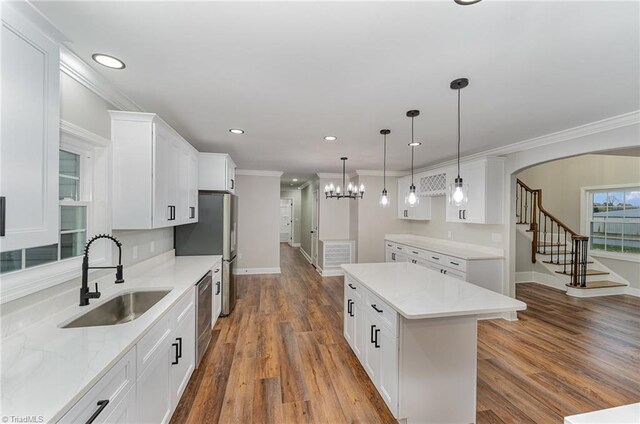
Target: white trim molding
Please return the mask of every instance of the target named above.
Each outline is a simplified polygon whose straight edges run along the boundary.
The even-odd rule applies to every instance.
[[[324,277],[343,276],[345,271],[339,268],[337,269],[324,269],[320,271],[321,276]]]
[[[273,267],[271,268],[238,268],[234,275],[246,275],[267,274],[281,274],[281,267]]]
[[[384,175],[383,171],[379,170],[357,170],[356,169],[355,174],[359,176],[380,176],[380,177],[384,176]],[[391,177],[403,177],[409,174],[405,171],[386,171],[386,176]]]
[[[99,96],[119,109],[126,111],[131,111],[140,112],[144,110],[130,98],[116,88],[96,71],[92,69],[90,65],[65,46],[60,45],[60,70],[66,74]]]
[[[300,251],[306,260],[311,264],[312,264],[312,260],[309,254],[301,247],[300,247],[299,251]]]
[[[290,246],[294,248],[299,248],[301,247],[301,243],[297,243],[293,242],[294,243],[289,243],[289,247]]]
[[[67,134],[78,138],[95,147],[99,147],[104,148],[109,147],[111,143],[109,139],[103,137],[65,120],[60,120],[60,129],[61,133]]]
[[[629,295],[637,297],[640,297],[640,288],[628,287],[626,289],[626,294]]]
[[[321,179],[326,179],[339,178],[341,179],[343,175],[340,173],[316,173],[317,177]]]
[[[281,171],[257,170],[237,169],[236,169],[235,173],[236,175],[249,176],[256,176],[277,177],[281,177],[284,173]]]
[[[516,272],[515,279],[516,284],[520,283],[524,283],[531,282],[543,285],[549,287],[564,291],[568,291],[566,285],[557,279],[552,275],[544,273],[533,271],[529,271],[525,272]]]

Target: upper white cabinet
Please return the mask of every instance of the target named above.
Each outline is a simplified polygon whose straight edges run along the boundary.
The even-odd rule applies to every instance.
[[[144,229],[159,228],[197,222],[198,218],[197,197],[198,152],[174,130],[155,114],[149,113],[110,111],[113,148],[114,177],[113,182],[113,229]]]
[[[408,220],[431,220],[431,198],[427,196],[420,196],[418,205],[414,207],[408,207],[405,203],[405,198],[408,194],[411,183],[411,176],[407,176],[398,179],[398,197],[397,201],[398,209],[398,218]],[[414,184],[418,182],[418,179],[414,178]]]
[[[41,33],[39,29],[7,3],[2,2],[1,55],[1,100],[2,110],[0,148],[0,236],[2,252],[58,243],[58,193],[59,105],[59,50],[57,45]]]
[[[199,175],[198,182],[200,190],[222,191],[235,193],[236,182],[235,172],[236,166],[232,159],[228,154],[212,153],[199,153]]]
[[[498,157],[488,157],[482,159],[466,162],[461,164],[460,174],[468,188],[468,201],[466,206],[456,207],[447,200],[446,218],[448,222],[457,222],[487,224],[503,224],[504,158]],[[447,170],[447,180],[449,184],[453,182],[457,175],[457,168],[453,167]]]

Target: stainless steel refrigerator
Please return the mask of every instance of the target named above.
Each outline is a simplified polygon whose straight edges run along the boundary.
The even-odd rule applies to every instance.
[[[236,296],[235,274],[236,264],[237,218],[237,196],[222,192],[200,191],[198,201],[199,216],[197,223],[184,225],[175,227],[175,248],[177,256],[204,255],[222,255],[222,315],[225,316],[230,314],[235,304]]]

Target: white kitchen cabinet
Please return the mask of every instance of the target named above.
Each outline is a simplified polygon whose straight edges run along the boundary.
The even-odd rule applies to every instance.
[[[212,290],[213,299],[212,304],[212,321],[211,325],[212,329],[221,313],[222,309],[222,264],[219,260],[214,266],[212,270],[212,281],[213,285]]]
[[[131,406],[131,397],[135,398],[136,366],[136,348],[134,347],[107,372],[62,418],[59,422],[65,424],[69,423],[88,422],[91,417],[95,416],[95,423],[104,423],[119,422],[132,424],[136,422],[135,411]]]
[[[344,297],[345,303],[344,335],[356,355],[360,358],[362,357],[364,350],[364,346],[363,323],[364,317],[361,299],[361,289],[359,290],[354,284],[346,284]]]
[[[6,1],[2,5],[1,89],[2,111],[0,145],[0,228],[1,251],[7,251],[58,243],[59,221],[58,193],[59,127],[60,118],[59,105],[59,79],[60,67],[58,46],[48,38],[30,21]]]
[[[222,191],[231,193],[235,193],[236,183],[235,178],[235,172],[236,166],[232,159],[228,154],[216,153],[199,153],[199,190]]]
[[[448,222],[457,222],[487,224],[503,224],[503,217],[504,157],[489,157],[460,164],[461,165],[460,175],[463,179],[463,183],[468,187],[467,193],[468,201],[465,206],[458,207],[450,203],[449,199],[450,193],[448,189],[446,209],[446,218]],[[457,175],[457,168],[453,167],[447,170],[447,180],[448,186],[453,183]]]
[[[189,179],[188,182],[188,199],[187,204],[189,209],[188,220],[190,222],[198,222],[198,153],[195,149],[186,149],[189,151],[188,158]]]
[[[111,133],[113,145],[113,229],[148,229],[168,227],[197,221],[197,195],[190,165],[198,153],[194,148],[156,114],[132,112],[111,111]],[[195,208],[196,215],[190,208]]]
[[[379,357],[380,363],[379,368],[378,389],[383,398],[392,411],[397,415],[398,395],[398,339],[386,326],[381,326],[379,330],[375,335],[379,353]]]
[[[164,343],[159,348],[157,353],[149,363],[142,374],[138,376],[136,385],[137,393],[137,418],[140,423],[159,423],[163,424],[169,422],[172,411],[172,404],[173,400],[172,396],[171,383],[170,364],[172,357],[171,352]]]
[[[176,407],[184,391],[195,368],[195,306],[192,304],[182,319],[175,330],[170,350],[171,365],[170,376],[170,382],[173,408]]]
[[[397,201],[398,213],[398,218],[406,220],[431,220],[431,198],[427,196],[419,196],[419,205],[412,207],[408,207],[405,203],[405,198],[408,194],[411,183],[411,175],[398,179],[398,197]],[[414,177],[414,184],[419,181]]]

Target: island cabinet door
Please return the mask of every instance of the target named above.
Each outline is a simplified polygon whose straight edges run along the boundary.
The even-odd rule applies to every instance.
[[[344,304],[344,336],[350,346],[355,352],[354,343],[354,327],[355,321],[353,311],[353,300],[348,294],[345,289]]]
[[[380,323],[369,314],[365,312],[363,319],[364,324],[363,328],[364,344],[364,353],[362,362],[367,373],[374,384],[378,387],[379,376],[380,372],[380,349],[376,337],[379,338],[380,328]]]
[[[380,366],[379,375],[379,379],[376,383],[377,388],[394,416],[398,417],[398,370],[399,366],[398,361],[398,339],[395,335],[391,333],[389,329],[383,326],[378,333],[378,346]]]
[[[354,328],[353,341],[354,343],[352,347],[358,358],[362,358],[363,357],[366,339],[364,324],[364,312],[363,308],[362,303],[356,299],[352,306],[354,324]]]

